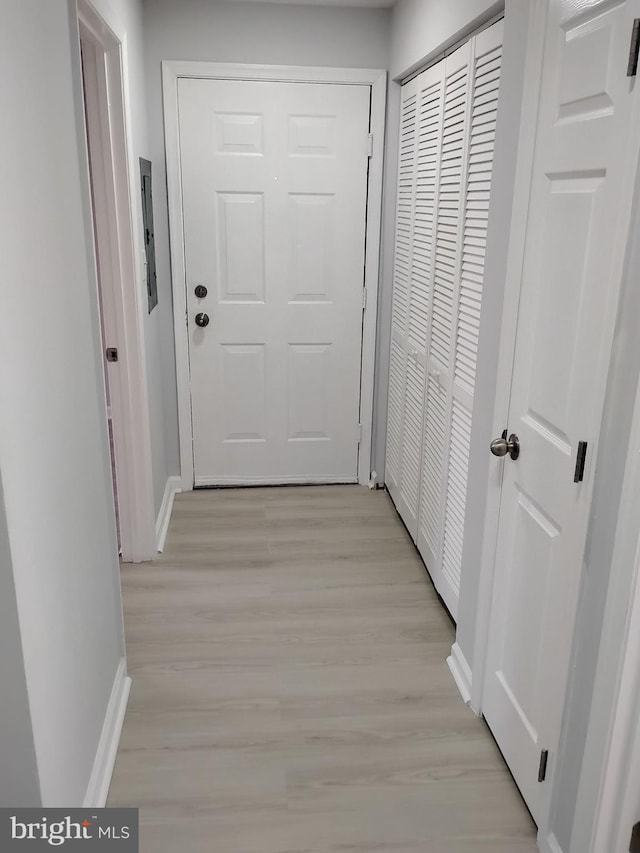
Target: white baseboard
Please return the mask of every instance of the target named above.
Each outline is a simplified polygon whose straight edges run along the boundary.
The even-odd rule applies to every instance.
[[[212,477],[198,477],[195,481],[195,487],[229,487],[285,485],[323,485],[358,484],[358,478],[324,477],[316,477],[270,476],[242,477],[228,477],[224,476]]]
[[[539,832],[538,841],[538,848],[541,853],[564,853],[554,833],[549,834],[545,837]]]
[[[159,553],[163,551],[172,511],[175,494],[181,491],[181,480],[179,476],[170,476],[167,480],[161,506],[157,517],[155,530],[156,534],[156,546]]]
[[[447,659],[447,663],[463,700],[467,706],[471,707],[471,689],[472,673],[467,661],[458,643],[454,643],[451,650],[451,655]]]
[[[106,803],[116,758],[132,680],[126,675],[126,661],[124,656],[119,663],[105,717],[102,731],[95,758],[92,771],[83,803],[83,807],[103,808]]]

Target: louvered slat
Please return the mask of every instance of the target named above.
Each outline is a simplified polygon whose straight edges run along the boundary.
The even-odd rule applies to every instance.
[[[423,428],[424,369],[420,363],[410,357],[407,363],[403,437],[401,491],[402,497],[412,517],[418,517],[421,471],[422,445]],[[413,536],[417,535],[414,530]]]
[[[487,231],[500,74],[501,47],[497,46],[486,54],[475,58],[471,99],[469,143],[460,291],[455,348],[455,382],[468,394],[473,396],[476,378],[480,315],[484,274],[486,239]]]
[[[399,149],[399,164],[397,198],[392,310],[392,341],[390,358],[386,460],[387,482],[392,493],[401,485],[404,433],[406,380],[406,345],[407,323],[410,306],[411,271],[414,216],[416,133],[419,105],[415,86],[409,86],[403,88]]]
[[[408,330],[410,343],[422,352],[426,352],[431,281],[433,274],[435,207],[439,152],[439,141],[441,130],[442,84],[439,78],[422,90],[419,97],[420,107],[418,126],[418,139],[413,246],[413,256]]]
[[[402,334],[406,327],[409,305],[411,250],[413,222],[414,215],[413,202],[415,179],[415,155],[417,111],[418,107],[416,94],[412,94],[403,101],[401,121],[396,232],[392,319],[395,329]]]
[[[447,445],[446,424],[446,413],[447,403],[446,394],[436,379],[430,375],[428,379],[426,398],[421,502],[420,519],[420,530],[426,541],[432,559],[438,560],[440,554],[441,524],[443,505],[442,479],[445,450]],[[429,565],[431,572],[435,569],[435,565]],[[429,555],[425,555],[430,563]]]
[[[445,77],[443,117],[442,152],[435,245],[435,259],[433,297],[430,338],[430,355],[444,370],[448,370],[451,362],[451,338],[454,319],[454,304],[456,289],[456,270],[460,224],[460,211],[462,199],[463,159],[466,140],[466,119],[468,84],[468,67],[464,65]]]
[[[387,436],[386,466],[388,474],[396,484],[400,482],[400,462],[404,374],[403,352],[396,342],[392,340],[390,358],[389,390],[388,401]]]
[[[459,593],[465,517],[471,428],[471,413],[455,399],[453,402],[448,457],[448,467],[442,561],[442,572],[451,587]]]

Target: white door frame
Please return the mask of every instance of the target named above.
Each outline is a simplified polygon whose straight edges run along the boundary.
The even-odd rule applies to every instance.
[[[465,699],[476,714],[481,715],[494,580],[503,465],[490,466],[486,492],[486,506],[482,545],[473,652],[473,660],[469,662],[470,672],[465,672],[459,685]],[[509,409],[511,380],[515,352],[517,320],[524,260],[528,206],[521,204],[513,208],[506,268],[503,309],[495,390],[492,437],[499,436],[507,423]],[[513,193],[514,200],[528,198],[534,162],[537,110],[540,92],[546,16],[546,3],[542,0],[534,0],[530,23],[524,77],[525,81],[519,133],[519,146]],[[452,664],[465,671],[466,663],[457,642],[452,649]]]
[[[638,385],[623,484],[592,702],[571,838],[570,853],[619,853],[627,851],[632,824],[640,818],[640,652],[640,386]]]
[[[498,536],[502,480],[502,466],[497,464],[491,467],[487,483],[485,520],[482,547],[473,658],[470,671],[463,680],[463,688],[468,691],[468,704],[478,714],[482,713]],[[508,424],[512,374],[515,352],[520,291],[524,261],[528,215],[528,203],[515,206],[510,230],[504,305],[500,340],[492,436],[497,437]],[[547,11],[550,0],[534,0],[527,49],[524,92],[519,135],[520,139],[513,198],[528,199],[533,171],[538,107],[542,80],[542,67],[545,43]],[[630,129],[631,140],[626,153],[631,177],[635,174],[635,158],[640,132],[637,107]],[[539,831],[539,844],[558,844],[547,834],[551,803],[547,796]],[[626,230],[618,235],[618,260],[621,278],[629,225],[629,217]],[[548,743],[550,755],[556,757],[560,735],[559,725]],[[557,762],[552,759],[547,779],[549,791],[553,792]],[[591,471],[595,462],[600,429],[598,428],[591,457]],[[615,300],[610,298],[607,309],[615,318],[619,293]],[[610,354],[613,337],[613,323],[611,323],[608,341],[603,346]],[[631,209],[632,191],[621,202],[629,214]],[[454,665],[456,652],[460,650],[455,644],[453,649]],[[590,501],[592,497],[593,479],[591,475]],[[603,369],[606,377],[608,363]]]
[[[386,71],[378,69],[355,69],[227,64],[190,61],[162,61],[162,69],[170,238],[178,408],[181,488],[185,491],[193,489],[194,477],[188,334],[186,320],[186,280],[178,115],[178,79],[185,78],[362,85],[371,88],[370,131],[374,136],[373,152],[369,162],[365,264],[364,277],[366,296],[363,325],[360,412],[362,430],[358,461],[358,481],[364,485],[370,483],[376,324],[377,318],[380,237],[382,205],[382,184],[386,87]]]
[[[118,348],[118,362],[109,373],[109,380],[122,555],[124,561],[137,562],[152,559],[156,552],[150,425],[143,320],[146,311],[144,274],[139,237],[137,171],[132,158],[129,131],[130,124],[125,95],[126,63],[126,36],[113,31],[88,0],[78,0],[79,38],[95,73],[85,79],[87,133],[92,146],[91,158],[93,175],[99,186],[95,201],[96,232],[101,254],[94,260],[100,272],[102,290],[109,292],[103,302],[103,318],[108,345]]]

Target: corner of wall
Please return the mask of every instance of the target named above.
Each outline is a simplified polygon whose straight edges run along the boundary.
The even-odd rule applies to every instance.
[[[0,728],[0,807],[19,806],[41,806],[41,798],[37,762],[27,687],[20,627],[13,575],[13,570],[5,512],[3,488],[0,476],[0,564],[2,568],[0,575],[0,682],[3,694],[2,711],[2,724]]]

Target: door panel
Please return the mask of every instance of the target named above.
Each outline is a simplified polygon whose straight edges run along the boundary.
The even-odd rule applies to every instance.
[[[613,328],[637,148],[634,84],[625,74],[632,19],[640,13],[640,2],[582,2],[578,15],[572,0],[549,0],[540,100],[516,335],[508,429],[520,438],[520,458],[495,462],[504,467],[493,599],[483,711],[536,821],[543,817],[550,787],[537,781],[541,749],[551,749],[547,780],[551,775],[563,704],[593,481],[593,470]],[[574,483],[578,441],[589,442],[584,482]]]
[[[244,193],[240,192],[232,193],[218,192],[216,196],[218,208],[217,215],[218,229],[217,240],[219,259],[219,301],[223,303],[233,303],[238,301],[260,303],[264,303],[265,291],[264,200],[262,194]]]
[[[468,465],[468,437],[459,433],[471,418],[462,417],[460,406],[454,407],[454,376],[457,316],[460,293],[465,205],[465,189],[469,147],[470,73],[476,38],[461,47],[444,61],[444,96],[442,141],[435,250],[433,299],[428,360],[428,373],[438,387],[438,394],[444,403],[444,424],[443,449],[440,463],[431,470],[425,466],[425,474],[432,490],[438,492],[440,505],[436,552],[432,570],[437,588],[455,619],[457,614],[466,498],[466,469]],[[439,426],[427,420],[424,428],[428,435]]]
[[[370,91],[366,86],[179,79],[179,110],[195,479],[196,485],[273,482],[356,482],[358,475],[359,412]],[[205,312],[211,320],[204,328],[195,324],[195,316]],[[202,299],[194,294],[195,285],[204,285],[208,292]]]
[[[467,488],[481,308],[484,283],[484,269],[501,67],[503,24],[499,22],[475,36],[471,44],[471,53],[463,59],[468,68],[465,142],[460,154],[460,166],[454,172],[459,180],[459,208],[455,226],[457,245],[451,319],[447,318],[449,336],[449,355],[446,370],[442,370],[435,361],[432,369],[446,397],[447,443],[443,459],[442,482],[444,509],[442,516],[439,551],[435,566],[438,590],[452,613],[456,617],[461,582],[463,549],[467,512]],[[451,80],[456,81],[455,65],[451,70]]]
[[[222,344],[220,358],[221,375],[220,386],[223,390],[222,401],[222,416],[224,420],[224,442],[255,441],[262,442],[266,440],[267,425],[266,420],[265,367],[264,345],[240,345]]]

